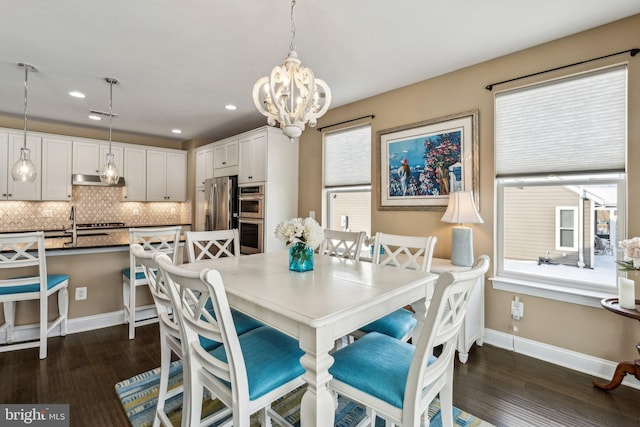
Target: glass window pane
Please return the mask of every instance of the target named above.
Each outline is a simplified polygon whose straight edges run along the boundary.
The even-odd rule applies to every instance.
[[[568,230],[564,229],[566,230],[560,230],[560,246],[569,248],[573,247],[574,241],[574,231],[572,230]]]
[[[574,211],[572,210],[561,210],[560,217],[560,227],[565,228],[573,228],[574,226]]]

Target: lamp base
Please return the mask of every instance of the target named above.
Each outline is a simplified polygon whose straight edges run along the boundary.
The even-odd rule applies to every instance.
[[[451,264],[459,266],[470,267],[472,266],[474,261],[473,250],[473,242],[472,229],[468,227],[458,226],[452,228]]]

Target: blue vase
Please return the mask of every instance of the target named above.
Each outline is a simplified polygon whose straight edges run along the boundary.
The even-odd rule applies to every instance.
[[[289,269],[292,271],[302,272],[312,270],[314,269],[314,251],[304,243],[298,242],[290,246],[289,251]]]

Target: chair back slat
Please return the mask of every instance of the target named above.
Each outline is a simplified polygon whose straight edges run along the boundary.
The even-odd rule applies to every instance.
[[[41,230],[37,232],[25,233],[4,234],[0,235],[0,269],[16,269],[37,266],[37,273],[26,275],[21,273],[19,278],[0,280],[0,287],[9,287],[33,284],[39,284],[39,291],[46,291],[46,280],[47,274],[44,241],[44,234]]]
[[[485,255],[479,256],[470,271],[458,272],[447,272],[440,274],[427,313],[424,325],[420,334],[414,341],[416,348],[411,364],[405,391],[404,408],[414,407],[415,402],[419,402],[423,406],[430,404],[422,398],[423,390],[428,390],[430,384],[441,379],[445,376],[447,369],[452,369],[458,334],[466,313],[473,288],[479,278],[484,276],[489,267],[489,258]],[[428,364],[429,358],[437,346],[442,346],[440,354],[435,362]]]
[[[188,256],[189,262],[192,262],[204,259],[216,259],[223,256],[228,257],[239,256],[240,252],[239,233],[237,229],[231,229],[229,230],[223,230],[203,231],[199,232],[189,231],[185,233],[186,242],[188,250]]]
[[[405,269],[412,269],[430,272],[434,248],[438,238],[433,236],[423,237],[396,235],[377,232],[375,238],[373,259],[373,263],[384,265],[391,265]]]
[[[181,226],[173,226],[169,227],[141,228],[130,228],[130,245],[139,244],[145,251],[154,252],[163,252],[169,255],[174,263],[176,262],[177,249],[180,239]]]
[[[358,261],[360,257],[360,253],[365,236],[365,231],[353,232],[333,230],[327,229],[318,253],[350,259]]]

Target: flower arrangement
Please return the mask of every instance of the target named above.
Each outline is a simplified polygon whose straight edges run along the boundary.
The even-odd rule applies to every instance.
[[[324,232],[320,225],[311,217],[305,218],[294,218],[282,222],[277,225],[274,233],[276,237],[287,245],[290,245],[296,243],[302,243],[314,250],[318,248],[324,238]]]
[[[618,243],[618,247],[624,250],[624,261],[615,261],[620,267],[620,271],[629,271],[640,270],[640,237],[636,237],[621,241]]]

